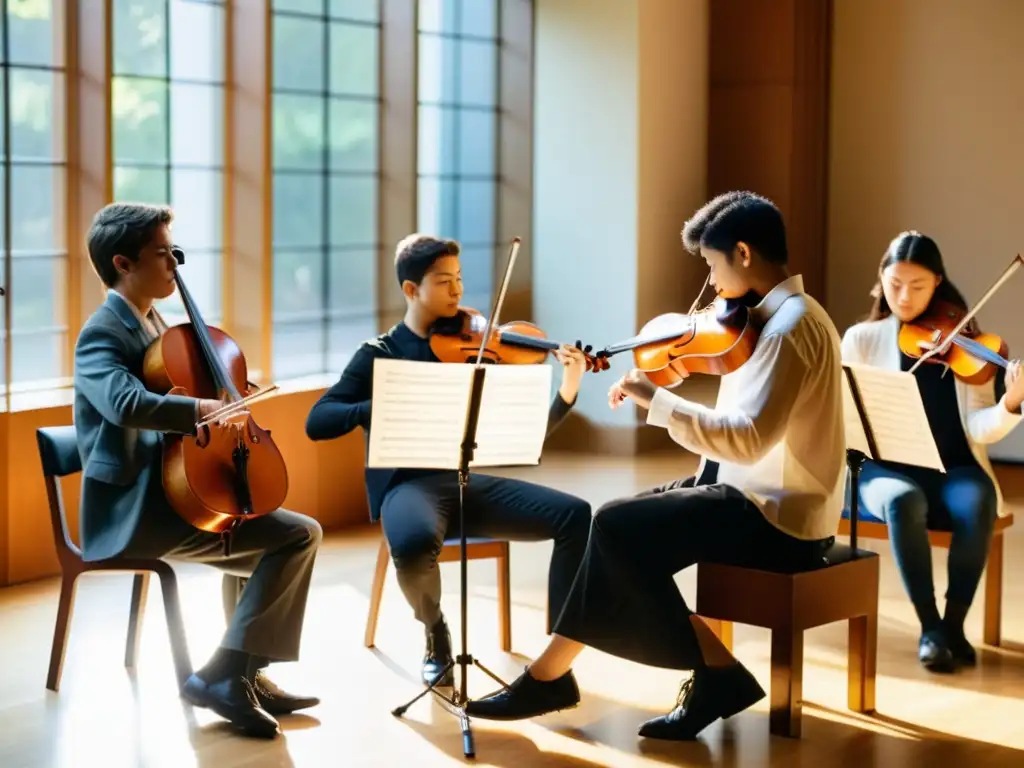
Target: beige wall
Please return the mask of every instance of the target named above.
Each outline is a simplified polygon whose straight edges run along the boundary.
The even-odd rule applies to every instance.
[[[601,346],[630,337],[652,316],[667,311],[686,311],[705,277],[701,262],[683,251],[679,232],[685,220],[703,201],[706,192],[708,0],[645,0],[641,4],[619,0],[538,0],[535,6],[534,228],[533,299],[536,321],[551,335]],[[614,377],[631,366],[630,355],[617,356],[613,370],[586,380],[573,418],[599,430],[610,428],[615,436],[599,448],[627,452],[634,448],[635,409],[608,410],[606,392]],[[571,427],[559,433],[558,442],[593,448],[598,444],[578,440],[579,432]]]
[[[905,229],[916,228],[935,238],[943,252],[949,274],[971,303],[979,298],[1018,253],[1024,254],[1024,51],[1024,1],[1005,0],[836,0],[832,73],[828,277],[828,306],[841,331],[866,311],[879,259],[892,236]],[[1024,270],[1020,270],[978,314],[983,329],[1004,335],[1014,356],[1024,356],[1024,324],[1020,308],[1024,299]],[[1024,429],[991,449],[992,455],[1024,459]]]

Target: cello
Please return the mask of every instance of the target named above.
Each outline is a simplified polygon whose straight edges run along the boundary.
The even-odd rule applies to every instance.
[[[164,434],[161,480],[170,506],[187,522],[198,529],[224,536],[225,555],[229,552],[231,535],[243,521],[270,514],[282,505],[288,493],[288,475],[285,462],[269,431],[260,427],[246,407],[253,401],[277,389],[276,385],[257,391],[248,379],[246,358],[237,343],[221,329],[206,324],[179,271],[175,268],[174,279],[190,322],[168,328],[146,351],[143,363],[143,381],[151,392],[227,401],[225,406],[197,423],[195,435]],[[186,257],[180,247],[171,246],[179,267]]]

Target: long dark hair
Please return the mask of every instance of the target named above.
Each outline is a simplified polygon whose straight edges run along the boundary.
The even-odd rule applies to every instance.
[[[870,293],[874,300],[866,320],[881,320],[891,315],[891,309],[887,303],[881,281],[881,273],[890,265],[900,262],[914,263],[927,269],[941,278],[929,304],[929,309],[937,302],[949,303],[965,311],[969,309],[967,302],[946,273],[939,247],[933,239],[914,230],[901,232],[892,240],[881,260],[879,268],[879,277]]]

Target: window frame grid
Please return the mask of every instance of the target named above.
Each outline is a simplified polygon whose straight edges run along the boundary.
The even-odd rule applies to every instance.
[[[60,169],[61,185],[51,191],[55,199],[64,200],[69,186],[68,127],[65,120],[58,131],[54,114],[50,115],[53,144],[60,148],[59,159],[30,156],[13,156],[11,150],[12,138],[11,93],[12,71],[41,72],[51,75],[51,108],[54,113],[67,97],[69,78],[71,74],[63,32],[66,10],[62,13],[59,0],[54,0],[49,7],[54,46],[52,52],[52,64],[20,63],[11,61],[10,0],[0,0],[0,60],[3,120],[0,129],[3,133],[0,171],[3,175],[3,239],[0,247],[4,255],[3,274],[3,327],[0,332],[3,347],[3,375],[0,387],[3,397],[2,412],[11,413],[13,394],[41,391],[57,385],[66,387],[70,378],[66,360],[62,353],[56,378],[32,379],[15,385],[13,366],[14,339],[21,338],[45,337],[65,341],[72,330],[66,318],[67,306],[57,298],[63,293],[53,290],[55,315],[65,315],[63,324],[55,317],[51,325],[16,329],[13,316],[14,265],[15,261],[46,261],[63,262],[65,284],[69,278],[70,253],[66,225],[60,229],[63,248],[15,250],[13,243],[13,169],[29,167]],[[58,76],[62,79],[62,89],[52,87]],[[53,212],[60,212],[64,206],[53,203]]]
[[[278,19],[299,19],[320,24],[323,48],[320,88],[304,88],[292,86],[279,86],[271,82],[268,109],[273,116],[275,97],[279,95],[314,97],[323,105],[321,120],[323,135],[319,168],[271,165],[271,191],[278,175],[297,177],[315,177],[320,180],[321,214],[319,244],[279,246],[273,235],[271,239],[272,254],[278,252],[320,254],[321,279],[320,288],[321,308],[314,310],[276,310],[271,306],[271,334],[275,327],[313,326],[318,319],[321,342],[317,369],[296,374],[300,378],[331,373],[329,363],[331,356],[331,330],[335,320],[350,318],[354,320],[367,317],[364,312],[348,313],[331,308],[331,292],[332,256],[338,253],[361,252],[380,253],[380,209],[382,180],[381,147],[381,115],[384,102],[381,79],[377,77],[376,94],[339,93],[331,89],[331,38],[333,26],[339,25],[375,30],[377,40],[375,65],[379,73],[382,66],[381,43],[384,37],[383,18],[374,21],[334,15],[329,12],[329,0],[321,0],[323,13],[277,9],[270,0],[271,31],[268,53],[272,58],[274,51],[274,22]],[[377,125],[376,148],[373,171],[332,168],[330,136],[332,102],[374,104]],[[332,180],[338,178],[373,179],[375,188],[376,227],[374,243],[356,243],[334,244],[331,237]],[[272,338],[271,343],[271,369],[275,368]],[[375,306],[373,314],[379,316],[380,308]]]
[[[491,299],[500,273],[498,254],[501,247],[499,240],[501,225],[500,218],[502,186],[501,163],[501,124],[503,112],[501,101],[501,54],[503,43],[503,0],[493,0],[495,12],[495,32],[493,36],[455,31],[421,29],[420,24],[420,1],[416,0],[416,36],[417,48],[415,81],[416,85],[417,145],[419,128],[418,121],[420,109],[425,106],[453,112],[457,118],[463,111],[494,114],[493,149],[493,172],[488,174],[462,173],[462,159],[457,150],[454,154],[455,172],[421,172],[417,158],[416,170],[417,228],[418,230],[419,183],[421,179],[454,182],[453,207],[456,212],[460,209],[461,181],[490,182],[494,188],[492,223],[493,242],[465,241],[459,240],[461,250],[486,250],[491,252],[491,275],[487,293]],[[465,41],[489,44],[493,50],[494,62],[493,105],[462,101],[461,82],[454,101],[421,99],[419,95],[419,45],[423,37],[460,42]],[[460,0],[454,3],[453,24],[456,31],[461,29],[464,4],[475,0]],[[454,45],[452,69],[457,75],[461,70],[461,46]],[[460,121],[454,119],[452,147],[459,148]]]
[[[156,75],[118,72],[115,65],[116,35],[113,28],[117,18],[111,18],[111,32],[109,43],[111,93],[116,80],[154,83],[162,86],[166,109],[163,122],[164,162],[149,162],[136,160],[118,161],[114,138],[115,128],[112,95],[110,124],[112,148],[111,157],[111,177],[115,187],[118,169],[158,171],[163,173],[163,196],[168,206],[172,206],[173,190],[173,173],[177,170],[212,173],[220,175],[220,198],[221,208],[218,226],[220,237],[219,247],[194,247],[186,245],[186,255],[220,255],[220,267],[214,270],[214,289],[219,283],[220,289],[210,293],[218,298],[219,312],[202,313],[204,322],[209,325],[221,325],[226,312],[224,297],[225,267],[224,262],[228,250],[226,190],[229,184],[228,143],[229,128],[226,107],[229,96],[230,71],[228,61],[230,50],[231,0],[178,0],[183,3],[222,9],[223,28],[218,43],[222,69],[217,78],[175,77],[171,74],[173,65],[171,16],[172,0],[163,0],[163,19],[165,35],[162,54],[164,74]],[[220,163],[175,163],[173,156],[173,122],[172,87],[177,84],[208,88],[213,90],[223,108],[220,135],[214,137],[214,144],[220,146]],[[187,320],[187,312],[180,313],[165,310],[166,319],[173,322],[183,317]],[[117,198],[115,189],[113,199]]]
[[[5,99],[10,100],[11,69],[52,72],[64,76],[64,105],[54,102],[54,115],[63,107],[66,121],[53,121],[64,146],[63,161],[10,156],[10,128],[6,132],[5,168],[22,165],[44,166],[63,173],[63,194],[56,187],[69,216],[62,248],[17,251],[9,246],[18,234],[7,228],[3,285],[17,290],[10,279],[20,260],[66,260],[68,287],[56,299],[69,318],[66,326],[15,329],[9,300],[4,302],[5,333],[9,334],[5,349],[4,399],[10,408],[13,347],[21,339],[64,331],[66,335],[63,373],[70,373],[75,335],[102,295],[87,259],[72,258],[70,244],[79,242],[87,229],[90,214],[112,198],[113,172],[117,167],[164,172],[164,194],[169,200],[173,185],[169,177],[176,170],[218,173],[223,178],[222,247],[190,248],[190,253],[220,252],[221,310],[229,331],[239,322],[237,331],[252,342],[261,327],[265,373],[272,374],[271,341],[274,325],[291,322],[287,316],[273,317],[270,279],[274,247],[269,224],[258,234],[245,238],[241,253],[236,253],[243,211],[236,199],[254,197],[237,175],[249,172],[250,162],[239,163],[233,151],[241,127],[232,123],[232,114],[239,109],[239,83],[260,82],[263,76],[234,71],[238,62],[253,61],[235,52],[251,37],[241,30],[263,30],[275,17],[317,20],[325,26],[324,38],[330,41],[330,29],[342,26],[377,29],[376,70],[379,74],[374,94],[332,93],[330,83],[311,92],[301,87],[274,87],[268,76],[258,95],[268,129],[273,110],[273,95],[314,95],[329,105],[341,101],[375,105],[376,131],[372,170],[273,167],[271,135],[266,138],[266,175],[260,183],[265,221],[270,222],[274,175],[319,176],[326,188],[333,180],[336,191],[327,190],[321,204],[327,213],[318,230],[328,232],[330,205],[341,193],[337,178],[373,179],[376,225],[374,242],[331,242],[329,233],[322,235],[323,244],[289,247],[289,251],[325,253],[326,273],[336,272],[341,254],[352,253],[377,260],[373,312],[388,325],[398,307],[393,299],[390,247],[398,233],[416,230],[420,178],[442,182],[486,182],[494,185],[494,242],[464,242],[464,248],[493,253],[492,285],[504,259],[506,233],[531,228],[516,209],[514,222],[507,220],[505,174],[510,159],[502,145],[509,105],[520,105],[521,99],[503,92],[504,66],[510,65],[505,26],[510,23],[517,36],[528,34],[532,13],[496,0],[493,31],[487,34],[419,28],[419,4],[401,0],[382,0],[373,18],[355,18],[353,14],[332,13],[326,1],[321,14],[273,8],[272,0],[257,0],[258,8],[245,8],[236,0],[186,0],[191,4],[222,8],[225,68],[216,78],[171,77],[169,64],[165,76],[114,73],[111,7],[116,0],[102,0],[96,22],[87,17],[86,0],[53,1],[51,17],[60,41],[53,49],[52,64],[12,64],[4,56]],[[112,142],[113,125],[109,108],[102,119],[92,112],[104,97],[110,106],[114,76],[142,82],[160,81],[169,92],[174,84],[220,87],[226,107],[220,133],[227,149],[217,163],[173,163],[171,129],[166,131],[167,162],[114,162]],[[453,173],[420,173],[416,159],[418,113],[421,106],[494,115],[495,159],[489,173],[465,173],[461,157]],[[491,44],[495,50],[495,94],[488,104],[419,99],[417,50],[421,38]],[[259,252],[262,274],[253,276],[254,286],[263,283],[259,323],[236,317],[237,290],[229,285],[240,258],[247,264]],[[351,316],[344,311],[330,308],[329,279],[322,288],[326,306],[321,314],[324,339],[320,352],[327,367],[337,365],[338,350],[330,347],[331,324]],[[264,60],[272,61],[273,37],[271,33],[256,42]],[[385,49],[394,51],[396,45],[407,46],[413,56],[384,61]],[[9,52],[15,36],[5,22],[5,50]],[[7,194],[2,209],[9,222],[13,194]],[[18,186],[7,172],[4,187],[16,195]],[[456,25],[461,24],[466,8],[459,4]],[[170,21],[171,1],[165,0],[165,18]],[[90,82],[100,84],[99,93],[89,93]],[[11,0],[0,0],[6,18]],[[98,159],[83,165],[83,152]],[[168,59],[172,49],[168,40],[163,55]],[[532,54],[532,42],[525,38],[527,54]],[[329,124],[330,106],[325,108],[324,122]],[[243,15],[248,21],[241,27],[236,20]],[[9,126],[12,118],[8,110],[4,119]],[[322,158],[331,150],[325,141]],[[104,68],[100,49],[109,61]],[[173,116],[168,108],[167,125]]]

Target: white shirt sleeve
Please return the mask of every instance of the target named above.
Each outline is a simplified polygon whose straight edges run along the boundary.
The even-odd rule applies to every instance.
[[[983,445],[996,443],[1004,438],[1019,425],[1024,415],[1009,411],[1006,401],[1005,395],[996,403],[993,379],[983,385],[967,385],[967,415],[966,424],[969,437],[975,442]]]
[[[791,413],[800,395],[808,374],[807,366],[787,336],[778,334],[760,339],[752,357],[740,368],[741,378],[737,383],[738,395],[733,405],[724,409],[713,409],[681,398],[663,389],[657,389],[649,410],[647,424],[666,427],[673,440],[689,450],[712,460],[743,464],[751,464],[760,461],[783,436]]]

